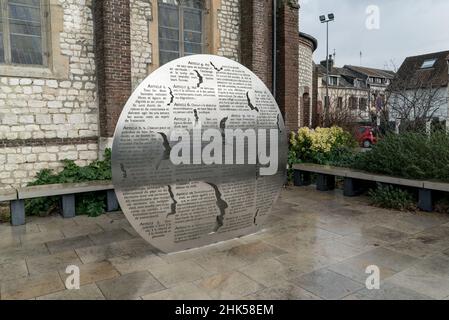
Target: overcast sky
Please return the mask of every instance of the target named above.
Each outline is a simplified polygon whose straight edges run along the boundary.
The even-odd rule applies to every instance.
[[[345,64],[360,65],[360,51],[362,51],[362,65],[370,67],[383,68],[392,66],[391,59],[398,68],[406,57],[416,55],[440,51],[449,50],[449,0],[300,0],[301,7],[300,14],[300,31],[311,35],[318,39],[319,47],[314,56],[315,63],[325,59],[326,51],[326,31],[325,24],[321,24],[318,17],[322,14],[334,13],[336,17],[334,22],[329,25],[330,32],[329,53],[336,51],[336,65],[341,67]],[[376,30],[376,11],[366,14],[367,7],[375,5],[379,10],[379,28]],[[366,20],[370,21],[371,30],[366,27]]]

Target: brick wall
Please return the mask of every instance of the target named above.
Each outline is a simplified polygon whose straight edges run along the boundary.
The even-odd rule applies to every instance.
[[[282,113],[283,113],[286,127],[291,131],[296,131],[298,128],[298,55],[299,48],[298,39],[298,12],[299,6],[296,1],[288,0],[279,1],[280,5],[278,9],[278,24],[277,33],[278,37],[277,86],[277,100]]]
[[[130,0],[96,0],[94,3],[96,52],[98,87],[100,134],[102,138],[109,138],[113,136],[117,121],[125,104],[131,93],[131,55]]]
[[[273,18],[272,13],[273,0],[242,0],[240,5],[241,7],[241,63],[250,69],[266,84],[268,88],[272,89],[272,43],[273,39],[272,34],[272,22]]]

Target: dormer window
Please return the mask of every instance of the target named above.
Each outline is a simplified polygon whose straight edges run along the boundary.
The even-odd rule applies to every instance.
[[[334,86],[338,86],[338,77],[336,76],[329,76],[329,85]]]
[[[421,67],[421,69],[424,69],[433,68],[437,60],[438,59],[428,59],[424,61]]]

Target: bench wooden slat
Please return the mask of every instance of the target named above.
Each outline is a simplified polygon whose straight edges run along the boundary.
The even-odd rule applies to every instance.
[[[349,170],[346,177],[355,179],[371,181],[382,183],[398,185],[414,187],[419,188],[423,188],[425,182],[418,180],[407,179],[395,177],[377,174],[370,173],[354,170]]]
[[[331,175],[362,180],[391,184],[414,187],[419,188],[424,188],[424,181],[395,177],[361,171],[348,168],[337,167],[333,166],[312,164],[304,163],[306,164],[297,164],[293,165],[293,170],[299,170],[307,172]],[[433,186],[438,187],[438,183]]]
[[[63,195],[89,192],[102,191],[110,190],[114,188],[111,181],[89,181],[91,182],[57,184],[37,186],[25,187],[17,189],[18,199],[28,199],[42,197]]]
[[[352,169],[326,165],[322,165],[303,163],[305,164],[297,164],[293,165],[293,169],[295,170],[299,170],[314,173],[326,174],[344,177],[346,177],[347,173]]]
[[[449,183],[439,182],[428,181],[424,181],[424,188],[426,189],[438,191],[442,191],[449,192]]]
[[[16,189],[9,188],[7,189],[1,189],[0,192],[0,202],[4,201],[8,201],[17,200],[18,197]]]

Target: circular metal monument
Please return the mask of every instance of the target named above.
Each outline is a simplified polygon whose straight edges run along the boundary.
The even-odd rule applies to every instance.
[[[254,233],[261,229],[286,180],[287,136],[282,116],[274,98],[263,82],[247,68],[236,62],[223,57],[208,55],[195,55],[181,58],[168,63],[152,73],[140,84],[128,101],[120,117],[114,136],[112,152],[113,183],[118,200],[125,215],[136,231],[154,247],[164,252],[174,252],[198,247]]]

